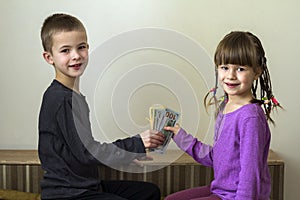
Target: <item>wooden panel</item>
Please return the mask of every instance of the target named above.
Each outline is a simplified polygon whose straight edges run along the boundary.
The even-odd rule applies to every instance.
[[[32,165],[40,164],[40,161],[38,157],[38,153],[37,150],[0,150],[0,164],[10,164],[27,165],[34,164]]]
[[[143,169],[145,173],[131,173],[120,171],[104,166],[99,166],[99,171],[100,175],[103,180],[134,180],[151,182],[157,184],[160,188],[163,196],[185,189],[209,184],[213,178],[213,170],[197,163],[189,156],[178,151],[169,151],[166,156],[158,155],[154,155],[154,161],[145,161]],[[40,188],[39,184],[43,174],[37,154],[37,150],[0,150],[0,188],[5,189],[11,189],[25,192],[40,193]],[[270,198],[274,200],[283,200],[284,172],[284,163],[281,158],[278,157],[277,154],[270,150],[268,162],[271,178],[271,185],[272,189]],[[160,170],[154,170],[158,168]]]

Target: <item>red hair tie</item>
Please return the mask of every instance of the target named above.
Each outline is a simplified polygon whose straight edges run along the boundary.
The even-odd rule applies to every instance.
[[[271,99],[272,103],[278,106],[279,104],[279,103],[275,97],[271,97]]]

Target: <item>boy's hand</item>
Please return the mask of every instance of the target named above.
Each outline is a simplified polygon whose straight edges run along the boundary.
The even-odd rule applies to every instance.
[[[157,131],[153,130],[147,130],[140,134],[140,135],[146,149],[147,148],[154,148],[160,146],[158,145],[162,145],[165,139],[164,135],[161,133]]]
[[[154,158],[148,155],[145,156],[140,158],[138,158],[133,160],[132,162],[137,165],[141,167],[143,167],[146,160],[147,161],[152,161],[153,159]]]
[[[173,127],[169,127],[171,126],[165,127],[164,126],[164,130],[167,130],[173,132],[175,136],[179,131],[180,129],[181,128],[179,124],[178,123]]]

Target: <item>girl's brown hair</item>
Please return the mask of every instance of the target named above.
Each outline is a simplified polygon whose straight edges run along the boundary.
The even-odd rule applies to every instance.
[[[217,109],[216,116],[220,110],[222,110],[226,103],[226,99],[228,98],[226,92],[224,95],[224,101],[217,101],[216,94],[218,82],[218,78],[217,67],[220,65],[232,64],[236,65],[252,67],[255,73],[261,73],[258,79],[253,83],[252,88],[252,93],[254,98],[250,103],[259,103],[263,106],[267,119],[274,123],[270,115],[272,107],[276,106],[280,106],[276,99],[275,99],[273,95],[271,81],[268,69],[266,64],[267,60],[265,56],[265,52],[261,43],[259,39],[253,34],[249,32],[235,31],[226,35],[220,42],[217,47],[215,52],[214,59],[216,74],[216,80],[215,87],[205,96],[204,101],[206,108],[211,105],[215,105]],[[210,92],[213,92],[213,97],[208,100],[207,99]],[[260,95],[261,96],[257,97],[258,84],[260,91]]]

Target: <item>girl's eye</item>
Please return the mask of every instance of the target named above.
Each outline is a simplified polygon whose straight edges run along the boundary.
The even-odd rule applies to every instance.
[[[237,70],[238,71],[240,72],[245,71],[245,68],[243,67],[238,67]]]
[[[228,67],[226,66],[220,66],[220,69],[224,70],[228,70]]]

